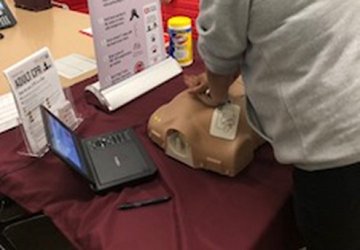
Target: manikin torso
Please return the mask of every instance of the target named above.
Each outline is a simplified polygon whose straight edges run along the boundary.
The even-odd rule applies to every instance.
[[[253,158],[254,150],[264,142],[249,126],[246,119],[244,90],[241,79],[237,79],[232,85],[229,90],[229,98],[231,105],[228,107],[235,105],[236,109],[228,108],[222,111],[223,116],[218,122],[215,129],[226,134],[229,129],[234,132],[232,139],[215,135],[209,131],[214,128],[214,121],[212,121],[215,108],[209,107],[200,102],[197,98],[190,94],[185,90],[177,95],[168,103],[157,109],[151,116],[148,123],[148,133],[150,138],[157,144],[165,150],[166,154],[184,163],[190,167],[209,170],[225,175],[234,176],[248,165]],[[237,117],[236,122],[234,117]]]

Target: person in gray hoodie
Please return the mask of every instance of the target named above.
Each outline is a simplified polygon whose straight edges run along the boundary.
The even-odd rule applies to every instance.
[[[200,10],[197,22],[197,28],[199,33],[198,50],[205,65],[207,79],[194,77],[187,81],[189,90],[207,105],[216,106],[226,101],[228,87],[240,73],[245,83],[247,102],[248,121],[253,128],[272,145],[276,159],[281,163],[294,165],[294,205],[299,228],[303,235],[308,250],[360,250],[360,244],[360,14],[360,1],[352,0],[299,0],[295,1],[277,0],[200,0]]]

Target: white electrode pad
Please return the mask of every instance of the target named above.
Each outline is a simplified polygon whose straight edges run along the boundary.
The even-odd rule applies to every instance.
[[[210,134],[213,136],[229,140],[234,140],[236,136],[239,121],[240,113],[240,106],[231,103],[227,103],[223,105],[216,108],[213,113],[210,126]]]

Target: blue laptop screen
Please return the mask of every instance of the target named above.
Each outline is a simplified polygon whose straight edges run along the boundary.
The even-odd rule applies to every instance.
[[[55,151],[63,158],[71,163],[75,167],[83,173],[86,174],[86,171],[82,163],[77,147],[75,139],[73,135],[67,127],[66,127],[54,117],[48,114],[47,116],[49,129],[50,138],[51,142],[50,143]]]

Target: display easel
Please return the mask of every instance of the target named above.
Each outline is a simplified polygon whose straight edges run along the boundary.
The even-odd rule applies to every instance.
[[[74,130],[80,125],[83,120],[83,118],[76,110],[73,104],[71,90],[69,89],[64,89],[65,96],[67,97],[65,102],[61,106],[51,107],[47,106],[45,101],[43,105],[47,108],[58,117],[68,126],[73,130]],[[40,150],[34,152],[29,141],[29,136],[24,129],[22,121],[20,117],[18,119],[20,133],[25,145],[25,149],[17,151],[18,154],[30,157],[35,157],[39,158],[45,155],[45,153],[49,151],[49,146],[47,142]],[[40,107],[39,105],[37,115],[41,116]],[[44,133],[44,139],[45,137],[45,130],[43,127]]]

